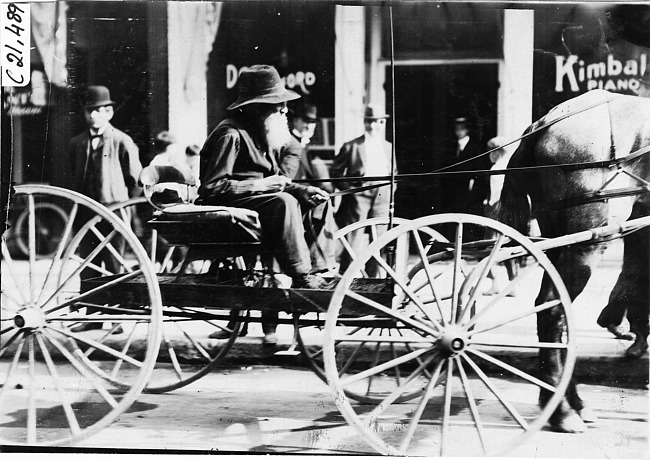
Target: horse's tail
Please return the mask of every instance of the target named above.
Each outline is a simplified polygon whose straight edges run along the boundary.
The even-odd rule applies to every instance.
[[[513,171],[506,173],[500,199],[497,204],[496,209],[497,220],[512,227],[525,235],[529,234],[529,224],[531,220],[532,213],[530,197],[532,189],[535,183],[536,177],[529,172]],[[532,136],[523,139],[508,163],[508,168],[530,167],[535,165],[533,150],[536,140],[536,136]]]

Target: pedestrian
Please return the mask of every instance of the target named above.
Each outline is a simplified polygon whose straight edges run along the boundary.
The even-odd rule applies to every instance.
[[[462,175],[450,175],[444,185],[445,192],[446,212],[452,212],[482,214],[477,212],[482,206],[487,194],[486,180],[481,181],[475,176],[467,174]],[[463,116],[454,119],[454,141],[447,159],[447,166],[456,165],[451,171],[486,169],[490,167],[489,160],[472,160],[478,157],[483,152],[482,143],[478,136],[474,135],[471,130],[469,119]]]
[[[312,273],[309,248],[305,239],[301,207],[308,208],[322,203],[329,199],[329,194],[319,188],[292,183],[291,179],[282,173],[277,163],[279,151],[286,143],[289,137],[286,102],[300,98],[297,93],[286,89],[276,69],[267,65],[253,65],[242,71],[239,77],[238,99],[227,108],[231,115],[221,122],[209,135],[200,153],[200,176],[201,184],[196,204],[221,205],[251,209],[258,213],[263,233],[263,242],[274,254],[281,268],[292,280],[292,288],[320,289],[328,284],[326,280]],[[264,343],[273,344],[277,342],[274,325],[266,325]]]
[[[142,189],[138,186],[138,178],[142,168],[139,158],[139,150],[130,136],[111,125],[115,102],[111,99],[109,89],[104,86],[89,86],[84,94],[82,103],[87,127],[83,132],[71,139],[69,146],[70,159],[72,164],[72,189],[85,195],[104,205],[109,205],[125,201],[140,194]],[[106,247],[98,255],[92,264],[97,265],[105,264],[106,268],[114,273],[119,272],[119,263]],[[84,238],[79,245],[80,256],[86,258],[99,243],[89,238]],[[87,322],[72,328],[73,333],[102,328],[102,322]],[[87,267],[79,273],[82,280],[98,275],[96,270]],[[120,253],[124,251],[124,241],[118,236],[111,241],[112,246]],[[109,224],[103,221],[97,224],[97,228],[103,235],[108,235],[112,230]],[[85,223],[92,217],[79,214],[76,221]],[[87,310],[88,315],[98,312],[90,306]],[[119,327],[113,333],[121,331]]]
[[[154,156],[148,165],[159,165],[172,166],[186,170],[189,169],[185,153],[177,142],[176,137],[170,132],[165,130],[158,133],[154,140]]]
[[[392,159],[392,144],[385,139],[385,125],[389,116],[373,104],[368,104],[365,109],[364,116],[364,123],[365,131],[361,136],[343,144],[338,154],[334,159],[330,173],[333,178],[341,178],[350,177],[359,179],[348,182],[337,182],[336,186],[343,191],[355,187],[371,185],[377,181],[367,181],[363,177],[385,177],[391,175],[391,168],[393,164],[393,172],[397,172]],[[388,217],[390,202],[390,187],[384,186],[349,194],[343,196],[335,217],[337,225],[341,228],[360,221],[376,217]],[[361,229],[350,233],[348,240],[355,254],[359,254],[365,245],[367,237],[365,231]],[[341,273],[345,271],[350,262],[349,254],[345,253],[341,255],[340,266]],[[376,268],[368,267],[376,275]]]
[[[503,187],[505,176],[504,174],[490,175],[488,180],[489,190],[488,194],[484,201],[486,217],[496,219],[497,213],[497,206],[500,199],[501,191]],[[487,147],[490,152],[489,159],[492,164],[490,170],[502,170],[506,169],[509,160],[511,156],[504,146],[507,143],[503,137],[498,136],[490,139],[487,143]]]

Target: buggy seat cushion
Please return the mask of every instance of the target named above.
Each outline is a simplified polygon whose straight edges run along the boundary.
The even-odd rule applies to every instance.
[[[262,230],[257,212],[243,208],[221,206],[186,204],[177,204],[155,212],[154,217],[149,223],[171,244],[218,244],[257,243],[261,242]]]

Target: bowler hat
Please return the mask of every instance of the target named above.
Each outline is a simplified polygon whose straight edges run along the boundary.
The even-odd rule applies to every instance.
[[[111,100],[109,91],[107,87],[103,86],[89,86],[84,94],[83,105],[86,108],[94,108],[116,104]]]
[[[293,112],[293,116],[297,118],[301,118],[308,122],[317,122],[318,120],[317,111],[317,107],[312,104],[306,103],[298,106]]]
[[[297,99],[302,97],[293,91],[286,89],[280,77],[278,72],[273,66],[265,65],[254,65],[241,71],[239,78],[238,99],[226,109],[231,110],[250,104],[254,103],[277,104]]]
[[[372,104],[368,104],[365,109],[364,115],[364,119],[369,120],[375,120],[389,118],[389,115],[384,112],[384,111],[379,109],[379,108]]]

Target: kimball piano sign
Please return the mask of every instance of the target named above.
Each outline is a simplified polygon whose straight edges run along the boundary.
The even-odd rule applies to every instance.
[[[635,59],[620,60],[609,54],[605,60],[589,63],[575,54],[568,57],[555,56],[555,92],[564,92],[567,88],[573,92],[580,93],[595,89],[602,89],[614,92],[626,92],[635,93],[639,90],[640,84],[639,80],[643,77],[647,69],[648,54],[642,53]]]

